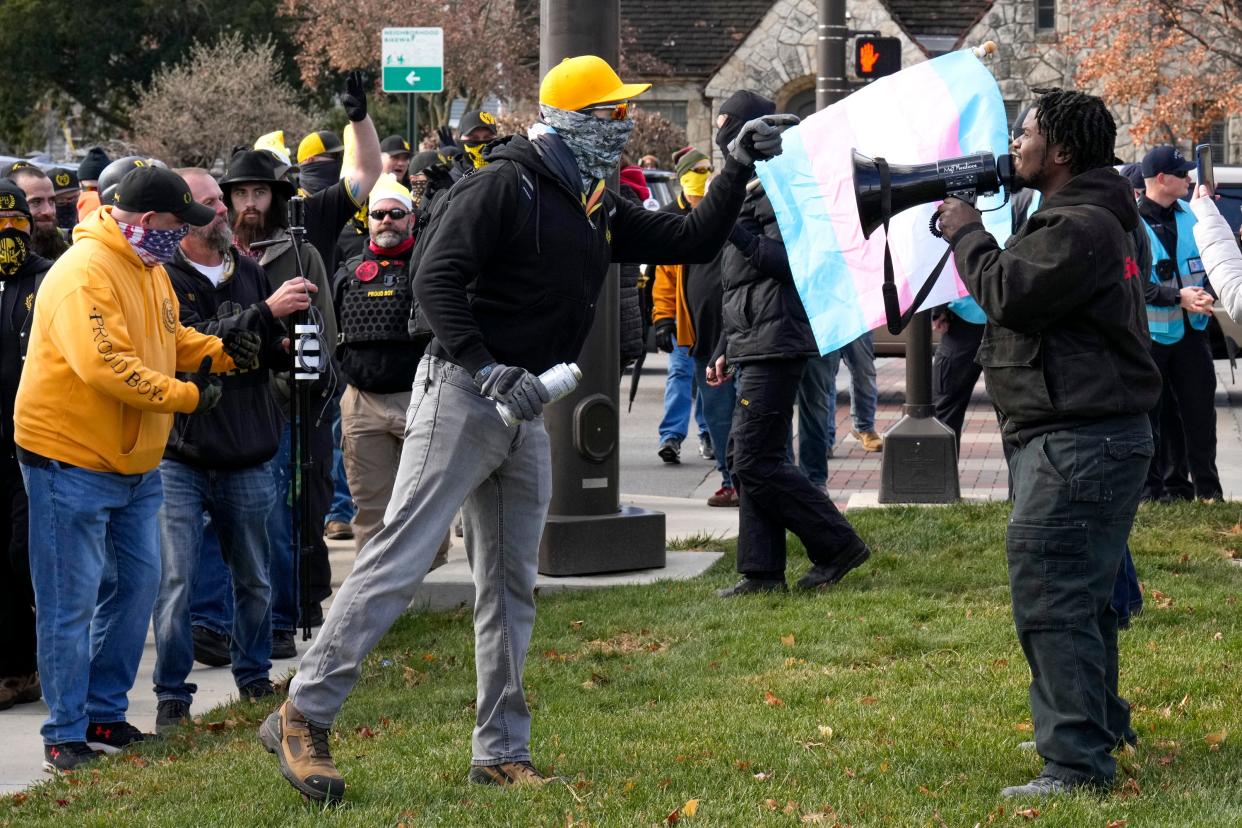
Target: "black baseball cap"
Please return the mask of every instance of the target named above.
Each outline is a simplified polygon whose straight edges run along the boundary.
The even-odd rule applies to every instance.
[[[480,127],[490,130],[494,135],[498,134],[496,117],[485,110],[474,110],[463,114],[458,126],[459,136],[465,136]]]
[[[151,211],[171,213],[179,219],[193,226],[205,226],[215,218],[215,211],[195,201],[186,182],[177,174],[168,169],[151,166],[135,168],[125,176],[118,186],[114,197],[116,207],[127,212],[142,213]]]
[[[380,145],[381,152],[391,155],[398,155],[400,154],[411,155],[411,150],[410,144],[400,135],[395,134],[384,138]]]
[[[27,218],[31,217],[24,191],[14,182],[6,178],[0,178],[0,211],[13,211],[25,214]]]
[[[56,167],[48,171],[48,177],[52,180],[54,188],[54,195],[60,195],[67,192],[75,191],[80,189],[80,185],[78,177],[76,173],[68,168]]]
[[[1184,157],[1175,146],[1164,145],[1155,147],[1146,154],[1141,163],[1141,170],[1144,178],[1152,178],[1161,173],[1174,173],[1187,172],[1195,168],[1195,164]]]

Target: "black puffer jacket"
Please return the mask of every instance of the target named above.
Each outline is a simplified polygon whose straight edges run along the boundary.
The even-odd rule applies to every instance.
[[[727,362],[737,364],[763,360],[805,358],[819,355],[804,307],[793,283],[782,239],[771,202],[757,179],[749,186],[738,224],[722,257],[723,296],[722,300],[723,332]]]
[[[1110,167],[1083,172],[1045,200],[1003,250],[979,222],[960,229],[952,240],[957,268],[969,290],[989,318],[976,360],[984,369],[989,394],[1002,416],[1002,432],[1007,440],[1020,445],[1041,434],[1129,414],[1147,413],[1158,402],[1162,381],[1150,354],[1143,290],[1146,279],[1140,263],[1144,253],[1136,248],[1133,232],[1140,220],[1129,183]]]
[[[223,393],[219,404],[209,412],[198,414],[176,414],[164,457],[199,468],[225,470],[248,468],[272,459],[276,451],[284,419],[272,390],[270,370],[288,370],[292,360],[283,346],[284,326],[274,319],[265,301],[271,293],[265,274],[257,263],[230,250],[228,255],[234,271],[217,287],[178,252],[176,259],[165,266],[180,304],[180,324],[222,338],[233,328],[257,332],[265,339],[258,369],[235,370],[221,376]],[[188,380],[190,375],[178,373],[178,379]]]
[[[414,287],[417,301],[435,336],[428,350],[473,372],[494,361],[539,373],[560,362],[577,359],[593,321],[598,296],[610,261],[661,263],[708,261],[724,242],[741,205],[751,168],[730,158],[705,200],[686,217],[650,211],[611,192],[604,193],[602,207],[587,217],[581,195],[548,166],[535,146],[523,136],[513,136],[491,144],[486,151],[489,164],[455,184],[443,220],[445,232],[433,232],[420,256]]]

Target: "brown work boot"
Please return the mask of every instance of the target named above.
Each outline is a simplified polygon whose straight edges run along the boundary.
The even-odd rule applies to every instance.
[[[41,687],[38,672],[0,679],[0,710],[7,709],[17,704],[24,704],[36,702],[41,698]]]
[[[528,761],[471,767],[468,777],[469,781],[476,784],[505,786],[510,785],[542,785],[551,782],[558,781],[558,777],[549,777],[542,774]]]
[[[883,451],[883,439],[874,431],[870,431],[860,432],[855,430],[850,433],[859,441],[866,452],[875,453]]]
[[[330,730],[310,723],[288,699],[274,712],[265,719],[259,730],[260,739],[268,751],[277,756],[282,773],[292,786],[309,799],[326,802],[338,801],[344,796],[345,784],[331,757],[328,744]]]

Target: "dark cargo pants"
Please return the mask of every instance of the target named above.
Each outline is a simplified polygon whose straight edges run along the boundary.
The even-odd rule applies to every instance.
[[[1128,703],[1118,695],[1118,616],[1109,603],[1154,447],[1147,416],[1139,414],[1041,435],[1014,452],[1011,462],[1014,490],[1014,507],[1007,531],[1007,554],[1014,618],[1019,640],[1031,670],[1030,700],[1037,752],[1046,760],[1043,773],[1071,783],[1112,781],[1116,768],[1110,752],[1124,740],[1134,740]]]

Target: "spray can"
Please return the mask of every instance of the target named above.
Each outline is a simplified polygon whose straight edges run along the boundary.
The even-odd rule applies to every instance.
[[[574,391],[582,376],[582,372],[576,363],[560,363],[550,368],[537,377],[550,394],[549,404],[557,401],[567,396]],[[496,407],[505,425],[511,427],[517,423],[517,419],[506,405],[497,402]]]

